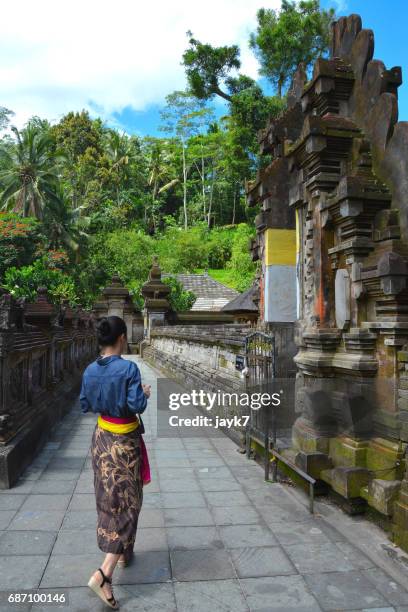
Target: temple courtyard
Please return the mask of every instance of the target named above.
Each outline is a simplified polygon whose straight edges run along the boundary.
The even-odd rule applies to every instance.
[[[289,485],[265,483],[261,466],[239,453],[235,444],[228,437],[155,437],[155,386],[159,373],[138,358],[130,357],[138,361],[144,382],[151,384],[153,391],[149,407],[145,414],[146,436],[152,467],[152,483],[146,487],[136,544],[136,555],[132,566],[115,572],[115,592],[123,610],[164,612],[289,611],[349,610],[408,611],[407,555],[389,542],[385,533],[364,518],[348,516],[328,500],[316,502],[314,517],[309,513],[307,496]],[[0,491],[0,574],[1,610],[29,610],[30,606],[12,606],[6,600],[8,592],[29,589],[64,592],[69,596],[69,605],[32,604],[31,610],[67,610],[87,612],[106,609],[85,585],[103,557],[96,544],[96,513],[89,448],[95,421],[95,415],[82,416],[76,403],[72,410],[56,428],[48,443],[13,489]]]

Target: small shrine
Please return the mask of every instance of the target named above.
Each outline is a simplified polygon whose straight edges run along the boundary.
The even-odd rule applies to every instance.
[[[149,278],[143,285],[141,291],[144,300],[145,330],[147,335],[149,335],[151,327],[165,324],[166,314],[170,309],[170,305],[168,298],[171,288],[163,282],[161,276],[161,269],[159,265],[157,255],[153,259],[153,264],[149,274]]]
[[[128,342],[132,351],[137,350],[138,345],[143,337],[143,320],[141,312],[134,303],[128,290],[124,285],[118,274],[112,275],[111,284],[104,288],[98,300],[93,306],[93,310],[97,318],[108,316],[118,316],[124,319],[128,330]]]

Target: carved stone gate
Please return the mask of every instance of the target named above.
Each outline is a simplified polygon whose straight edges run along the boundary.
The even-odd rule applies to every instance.
[[[398,122],[398,88],[402,81],[400,67],[386,68],[381,61],[374,59],[374,32],[363,28],[358,14],[340,18],[334,25],[331,56],[316,61],[310,80],[300,66],[288,95],[288,109],[270,121],[260,136],[260,150],[271,159],[248,187],[248,204],[262,208],[256,218],[257,237],[252,244],[253,259],[261,259],[261,301],[264,305],[264,321],[271,321],[286,285],[278,282],[280,269],[287,266],[286,280],[296,284],[297,305],[296,406],[299,414],[292,431],[292,456],[297,465],[310,475],[326,483],[344,499],[346,507],[358,512],[368,505],[391,519],[394,541],[408,549],[408,474],[405,467],[408,439],[408,122]],[[366,418],[361,419],[361,389],[371,387],[372,396]]]

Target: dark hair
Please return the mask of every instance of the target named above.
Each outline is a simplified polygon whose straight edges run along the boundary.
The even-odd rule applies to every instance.
[[[109,317],[104,317],[98,320],[97,329],[98,344],[103,347],[108,346],[113,346],[121,335],[123,334],[127,335],[127,328],[123,319],[117,316],[107,316]]]

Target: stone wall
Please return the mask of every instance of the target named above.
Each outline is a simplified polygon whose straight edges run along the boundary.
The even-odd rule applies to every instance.
[[[0,488],[11,488],[47,439],[52,428],[70,408],[73,400],[78,394],[82,370],[97,354],[97,345],[92,316],[85,311],[73,310],[66,306],[58,310],[49,303],[45,289],[40,289],[36,302],[27,304],[17,302],[7,293],[0,294]]]
[[[188,383],[199,383],[208,385],[214,388],[222,384],[227,388],[234,389],[243,387],[243,381],[239,372],[235,368],[235,359],[237,354],[244,354],[244,347],[245,339],[250,330],[249,326],[237,324],[213,325],[166,326],[152,330],[150,342],[143,350],[143,357],[155,363],[166,372],[170,372]]]
[[[143,358],[155,366],[159,367],[165,374],[178,380],[184,387],[198,390],[236,392],[245,391],[246,381],[235,367],[236,355],[245,355],[245,339],[251,329],[248,325],[229,324],[227,325],[184,325],[165,326],[151,331],[150,342],[143,347]],[[229,417],[239,413],[234,407],[226,408],[222,406],[216,406],[213,410],[213,415]],[[237,443],[242,443],[243,431],[239,428],[233,428],[226,431]]]

